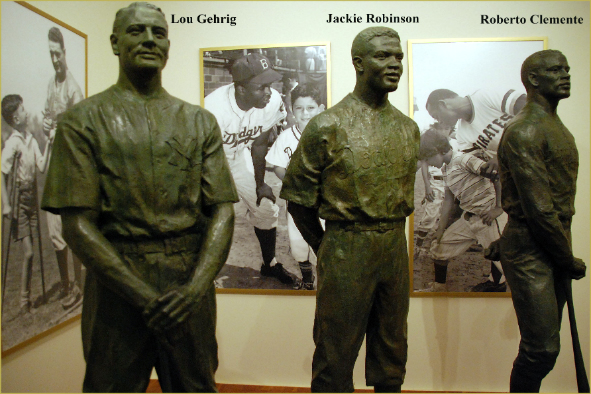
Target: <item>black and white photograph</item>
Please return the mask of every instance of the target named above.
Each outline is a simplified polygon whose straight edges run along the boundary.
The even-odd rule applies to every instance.
[[[200,50],[202,91],[202,105],[215,115],[222,133],[224,148],[241,201],[234,205],[236,215],[233,241],[228,260],[215,281],[218,292],[269,292],[276,293],[303,291],[314,294],[316,283],[316,256],[301,236],[286,208],[285,201],[279,198],[281,183],[292,154],[308,121],[314,116],[330,106],[330,47],[328,43],[274,45],[253,47],[205,48]]]
[[[444,295],[453,296],[506,296],[510,294],[500,262],[494,259],[494,254],[485,255],[495,240],[499,239],[507,220],[500,203],[501,189],[498,175],[496,153],[504,127],[523,107],[526,98],[520,75],[521,65],[527,56],[547,47],[547,38],[504,38],[499,39],[449,40],[409,40],[410,93],[411,113],[421,131],[421,164],[416,176],[415,189],[415,211],[411,222],[409,238],[413,240],[411,254],[412,294],[416,296]]]
[[[46,171],[51,160],[60,160],[50,154],[59,115],[86,97],[86,35],[24,2],[2,2],[1,28],[2,32],[1,52],[2,144],[2,347],[3,353],[33,339],[40,334],[80,315],[84,283],[84,269],[62,237],[60,217],[40,210],[40,202],[45,182]]]

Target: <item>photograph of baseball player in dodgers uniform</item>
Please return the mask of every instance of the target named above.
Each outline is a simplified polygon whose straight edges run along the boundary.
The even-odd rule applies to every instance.
[[[494,182],[498,176],[496,152],[504,127],[519,111],[525,103],[525,93],[520,80],[520,66],[526,57],[544,47],[544,41],[509,40],[505,41],[415,42],[411,40],[412,54],[409,64],[413,71],[411,83],[413,87],[413,117],[423,134],[432,129],[445,136],[455,158],[452,163],[479,163],[469,167],[458,165],[453,167],[466,177],[472,177],[473,185],[479,184],[491,196],[495,196]],[[415,189],[415,211],[411,230],[413,234],[412,281],[414,295],[428,295],[436,293],[459,295],[463,293],[508,295],[509,290],[499,261],[488,261],[484,256],[485,247],[503,230],[505,221],[502,215],[493,221],[486,212],[496,208],[496,198],[492,199],[486,209],[472,209],[473,202],[463,201],[457,196],[467,197],[472,191],[457,189],[471,183],[461,182],[449,186],[451,165],[443,166],[444,172],[423,160],[416,178]],[[456,227],[467,223],[474,228],[458,232]],[[497,227],[495,235],[484,230],[493,230],[493,223]],[[475,230],[474,226],[485,226]]]
[[[12,2],[2,3],[2,39],[1,96],[4,100],[2,108],[2,170],[6,188],[7,205],[3,204],[2,255],[2,350],[6,351],[81,313],[84,271],[61,235],[61,221],[59,217],[40,210],[38,202],[45,189],[46,169],[52,161],[61,159],[54,155],[50,143],[55,132],[58,117],[85,97],[86,73],[85,38],[69,28],[35,12],[33,7]],[[28,115],[25,124],[21,124],[22,118],[14,112],[18,102]],[[30,165],[39,161],[46,156],[43,166]],[[19,160],[14,160],[14,153],[22,152]],[[12,217],[12,229],[9,210],[18,215]],[[29,237],[21,237],[26,227]],[[14,114],[20,121],[14,123]]]
[[[220,289],[245,289],[308,290],[313,289],[313,273],[312,264],[307,256],[300,261],[297,250],[302,248],[290,242],[285,202],[278,197],[282,182],[274,170],[275,164],[265,162],[265,157],[279,137],[283,140],[297,129],[297,122],[292,103],[292,93],[302,85],[314,85],[317,90],[316,99],[318,108],[325,108],[327,103],[326,46],[306,46],[252,48],[244,49],[201,49],[204,93],[203,106],[215,115],[221,130],[225,152],[241,201],[235,205],[236,221],[233,243],[227,263],[216,279],[216,286]]]

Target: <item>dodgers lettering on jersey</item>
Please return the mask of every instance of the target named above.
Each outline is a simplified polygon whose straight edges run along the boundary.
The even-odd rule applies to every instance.
[[[401,141],[390,138],[391,137],[374,136],[374,142],[368,147],[364,136],[349,136],[350,140],[349,146],[344,149],[344,154],[343,169],[338,176],[341,180],[353,175],[362,176],[368,171],[382,167],[386,167],[390,175],[394,177],[398,177],[407,172],[409,163],[415,154],[413,147],[409,144],[401,144]],[[401,135],[408,139],[407,135],[412,135],[412,127],[401,124],[397,125]],[[375,178],[369,178],[365,181],[368,187],[376,184]]]
[[[283,131],[275,141],[266,156],[266,160],[269,164],[280,167],[285,168],[289,165],[291,158],[299,143],[299,139],[301,135],[301,131],[295,125],[290,128]]]
[[[248,130],[244,126],[239,133],[235,134],[224,131],[223,137],[224,149],[227,145],[230,148],[235,148],[239,146],[239,145],[250,146],[252,141],[254,141],[262,132],[262,126],[259,126],[252,129]]]
[[[286,147],[284,150],[284,154],[285,152],[289,160],[291,160],[291,158],[293,153],[291,148],[290,147]]]

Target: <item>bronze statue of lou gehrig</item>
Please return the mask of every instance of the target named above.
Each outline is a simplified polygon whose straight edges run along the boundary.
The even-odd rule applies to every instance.
[[[114,54],[119,58],[119,78],[116,84],[105,91],[83,101],[65,112],[58,124],[55,146],[42,204],[44,209],[61,214],[65,239],[88,269],[82,316],[83,351],[87,365],[83,388],[87,392],[145,392],[155,365],[163,392],[216,392],[214,374],[218,365],[215,331],[216,313],[214,279],[227,258],[232,238],[234,217],[233,204],[238,198],[223,150],[220,130],[213,115],[201,108],[172,97],[162,88],[161,75],[168,58],[169,42],[166,19],[160,9],[148,3],[135,3],[118,11],[110,40]]]

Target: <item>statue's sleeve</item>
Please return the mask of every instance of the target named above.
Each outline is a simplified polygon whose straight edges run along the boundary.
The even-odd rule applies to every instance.
[[[511,132],[505,131],[506,135],[504,139],[503,154],[503,161],[510,171],[518,193],[520,204],[531,232],[540,247],[550,255],[556,266],[570,267],[574,259],[567,234],[558,216],[551,193],[549,175],[547,170],[544,151],[545,139],[537,133],[535,133],[534,126],[524,125],[522,130],[515,130]]]
[[[204,136],[202,150],[203,148],[202,179],[202,189],[204,205],[211,205],[226,202],[238,202],[239,198],[235,186],[224,151],[220,128],[213,114],[203,111],[197,122],[196,127],[201,128]]]
[[[322,181],[322,173],[326,165],[327,149],[327,139],[323,136],[324,128],[319,126],[315,119],[312,119],[302,134],[298,147],[293,154],[285,175],[280,195],[280,197],[288,201],[296,203],[309,208],[318,208],[320,204]]]
[[[80,111],[67,111],[58,123],[52,154],[52,159],[50,163],[42,201],[42,208],[58,215],[61,208],[86,208],[98,210],[100,206],[100,192],[98,166],[94,152],[99,148],[95,145],[93,128],[84,118]]]

